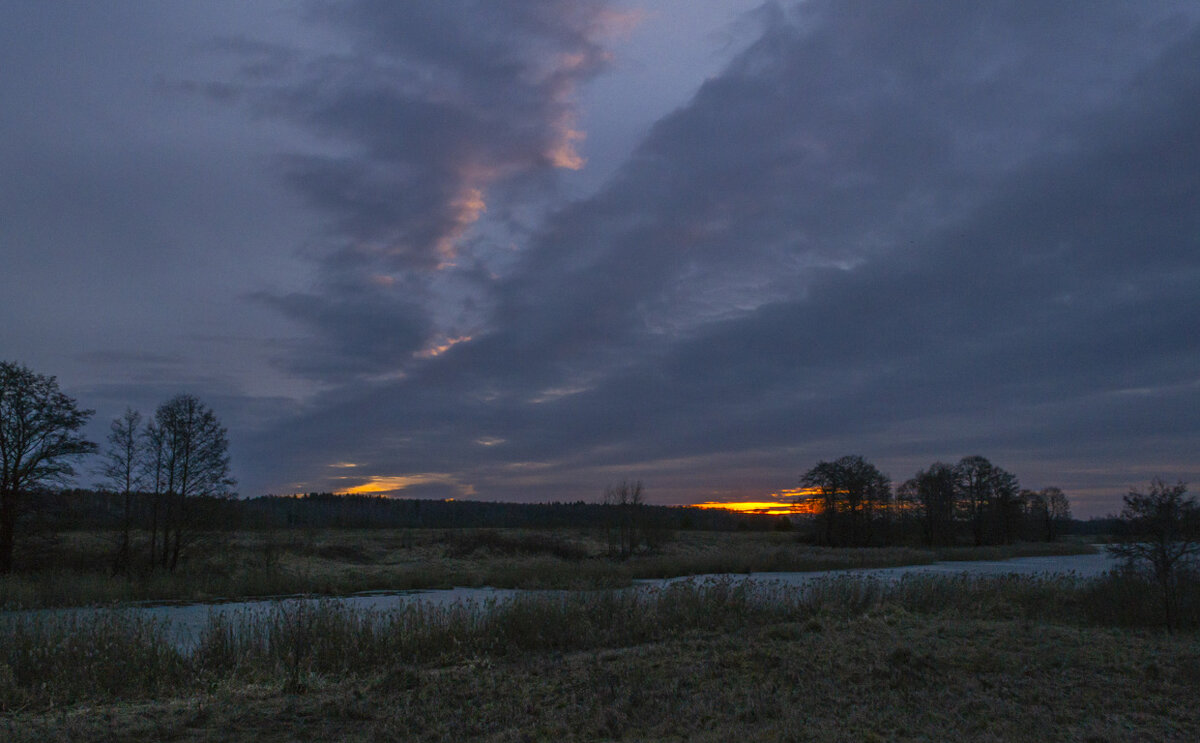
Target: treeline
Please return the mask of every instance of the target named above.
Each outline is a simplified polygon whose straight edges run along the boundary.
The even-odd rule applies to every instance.
[[[409,528],[451,529],[458,528],[602,528],[629,523],[621,514],[636,510],[636,523],[670,530],[763,531],[779,527],[780,517],[674,506],[591,503],[587,502],[513,503],[464,500],[423,500],[317,492],[295,495],[270,495],[247,499],[191,498],[196,531],[260,530],[302,528],[336,528],[340,529]],[[59,491],[44,491],[31,498],[29,516],[43,531],[120,530],[125,514],[125,494],[99,490],[72,489]],[[155,493],[135,492],[130,494],[130,513],[134,523],[146,523],[152,512]]]
[[[371,496],[337,495],[326,492],[283,496],[266,496],[240,501],[244,528],[457,528],[603,528],[612,523],[625,523],[618,515],[636,509],[638,521],[671,530],[768,530],[776,525],[777,519],[771,516],[641,503],[635,504],[575,502],[523,503],[463,500],[433,500],[390,498]]]
[[[802,476],[801,483],[808,491],[804,498],[815,519],[814,541],[829,546],[878,546],[901,543],[920,543],[934,548],[959,544],[985,545],[1006,544],[1018,541],[1053,541],[1063,534],[1071,519],[1069,503],[1062,491],[1054,486],[1037,491],[1021,489],[1017,477],[980,456],[967,456],[954,465],[936,462],[894,488],[890,478],[861,456],[851,455],[836,460],[819,462]]]

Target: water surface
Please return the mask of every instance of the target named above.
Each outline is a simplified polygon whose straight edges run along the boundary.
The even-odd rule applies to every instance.
[[[118,609],[88,608],[55,609],[4,613],[11,616],[46,614],[57,615],[84,614],[107,611],[126,612],[163,622],[171,638],[182,648],[195,644],[199,632],[214,614],[231,618],[268,612],[284,604],[315,604],[324,601],[359,610],[386,611],[413,602],[442,605],[460,602],[483,606],[491,602],[501,602],[519,594],[563,592],[511,589],[458,587],[454,588],[396,592],[378,591],[331,598],[297,596],[212,603],[134,605]],[[911,574],[958,575],[1058,575],[1071,574],[1083,578],[1095,577],[1116,566],[1116,562],[1104,551],[1096,554],[1018,558],[996,561],[948,561],[929,564],[882,568],[867,568],[801,572],[773,572],[734,574],[716,574],[636,581],[632,590],[647,589],[687,580],[725,579],[734,581],[770,582],[803,588],[808,582],[841,575],[860,575],[891,582]]]

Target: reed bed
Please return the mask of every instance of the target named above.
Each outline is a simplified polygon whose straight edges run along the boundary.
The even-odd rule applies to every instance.
[[[373,590],[407,590],[461,586],[536,589],[596,589],[629,586],[634,580],[723,573],[793,572],[925,564],[941,559],[1002,559],[1015,556],[1081,553],[1092,549],[1077,543],[1017,545],[933,551],[903,547],[836,549],[805,545],[786,533],[684,532],[658,550],[618,561],[608,556],[602,532],[466,529],[462,530],[325,530],[267,534],[241,533],[181,566],[178,572],[113,576],[106,571],[108,542],[89,532],[68,537],[72,567],[0,576],[0,609],[109,605],[139,601],[197,601],[293,595],[340,595]]]
[[[1061,556],[1096,553],[1096,547],[1088,543],[1072,540],[1065,540],[1056,542],[1021,542],[1005,545],[949,547],[936,548],[933,553],[937,561],[978,561],[1003,560],[1024,557]]]
[[[197,667],[171,643],[164,625],[127,611],[104,610],[87,613],[64,613],[48,612],[35,617],[11,618],[0,617],[0,712],[29,707],[51,707],[94,699],[148,698],[173,694],[195,688]]]
[[[438,604],[417,601],[388,611],[352,610],[331,599],[314,603],[283,601],[268,611],[212,615],[194,647],[182,648],[170,637],[167,627],[125,609],[0,615],[0,712],[94,701],[164,697],[230,682],[280,684],[283,689],[302,690],[336,679],[368,677],[409,665],[445,665],[476,657],[520,657],[531,652],[560,652],[626,647],[656,642],[690,631],[726,632],[742,628],[893,611],[954,619],[1017,620],[1113,627],[1149,627],[1160,623],[1149,582],[1133,574],[1111,574],[1099,579],[1015,576],[985,577],[912,575],[895,582],[845,576],[814,580],[802,589],[771,581],[685,580],[657,588],[524,594],[508,600]],[[1200,581],[1191,581],[1184,591],[1185,629],[1200,629]]]

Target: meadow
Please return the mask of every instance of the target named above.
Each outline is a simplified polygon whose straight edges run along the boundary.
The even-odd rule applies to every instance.
[[[1103,579],[909,576],[895,583],[846,576],[822,580],[809,591],[722,581],[688,581],[649,591],[594,591],[531,595],[501,604],[416,605],[384,613],[348,610],[331,601],[312,606],[284,603],[268,616],[213,620],[196,648],[182,652],[165,639],[163,628],[121,611],[0,619],[0,737],[13,742],[53,740],[492,740],[930,740],[1195,740],[1200,734],[1200,641],[1195,620],[1183,633],[1164,634],[1139,578],[1111,575]],[[1195,590],[1189,592],[1188,616],[1198,617]]]
[[[1131,574],[1096,579],[909,575],[894,583],[849,575],[823,579],[802,590],[779,584],[696,578],[649,589],[625,590],[636,578],[911,565],[942,559],[987,559],[1092,551],[1080,541],[929,551],[915,548],[833,549],[804,544],[794,533],[765,531],[680,531],[645,553],[613,560],[604,530],[560,529],[301,529],[233,532],[196,544],[176,574],[111,576],[105,568],[112,536],[93,531],[61,534],[44,558],[56,567],[0,579],[0,599],[8,608],[105,605],[92,612],[0,614],[0,740],[179,740],[544,741],[599,740],[922,740],[961,737],[973,740],[1194,740],[1200,733],[1194,700],[1200,684],[1200,589],[1190,582],[1183,593],[1184,631],[1165,635],[1149,583]],[[126,601],[302,594],[335,596],[361,590],[445,587],[454,585],[585,590],[528,594],[500,603],[410,604],[388,611],[352,610],[336,602],[281,602],[267,614],[212,615],[194,647],[179,648],[164,625],[120,607]]]
[[[362,591],[487,586],[502,588],[596,589],[629,586],[633,580],[707,574],[805,571],[926,564],[939,560],[990,560],[1021,556],[1073,554],[1095,551],[1090,545],[1073,541],[934,550],[900,547],[834,549],[805,544],[789,531],[677,531],[652,549],[623,560],[611,559],[607,535],[602,529],[301,529],[255,530],[209,534],[192,546],[177,570],[114,575],[108,570],[115,537],[103,531],[63,532],[39,554],[40,567],[0,578],[0,608],[36,608],[111,604],[135,601],[208,601],[281,595],[342,595]]]

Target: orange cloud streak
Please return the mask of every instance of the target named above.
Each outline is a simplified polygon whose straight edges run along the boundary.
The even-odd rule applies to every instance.
[[[693,507],[709,509],[724,509],[744,513],[753,513],[771,515],[812,515],[820,512],[820,504],[813,498],[820,492],[814,488],[793,488],[766,496],[775,500],[747,501],[711,501],[703,503],[693,504]]]
[[[691,507],[707,509],[724,509],[741,513],[750,513],[770,515],[813,515],[819,511],[819,505],[813,502],[805,501],[794,503],[783,503],[772,501],[742,501],[740,502],[710,502],[695,504]]]
[[[335,491],[336,495],[383,495],[396,494],[410,487],[428,484],[440,484],[451,485],[457,488],[462,496],[473,496],[476,491],[472,485],[459,483],[453,476],[447,473],[417,473],[419,474],[392,476],[370,476],[365,483]]]
[[[433,358],[441,355],[457,344],[470,341],[473,336],[462,336],[454,338],[446,338],[441,342],[429,347],[414,353],[414,358],[424,359]]]

